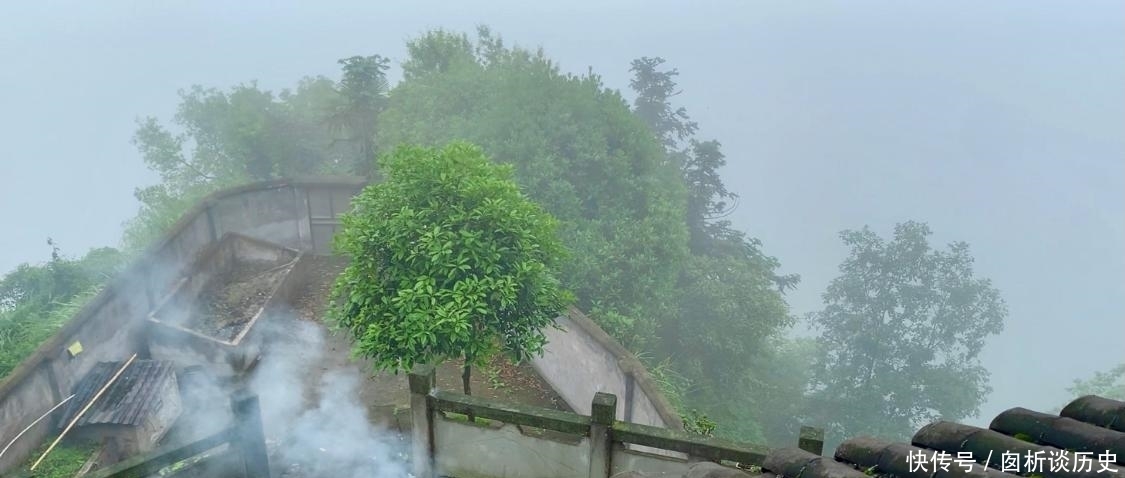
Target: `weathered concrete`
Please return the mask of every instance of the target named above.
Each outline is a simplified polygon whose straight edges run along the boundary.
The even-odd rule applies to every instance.
[[[589,414],[591,410],[590,398],[599,392],[610,393],[624,399],[621,405],[624,420],[634,423],[678,429],[682,429],[682,421],[657,386],[649,373],[637,359],[581,312],[571,308],[568,314],[555,320],[562,330],[550,329],[545,331],[548,341],[543,356],[532,360],[533,367],[564,399],[571,408],[580,414]]]
[[[590,439],[583,437],[577,445],[545,438],[538,438],[525,435],[515,425],[506,425],[496,428],[438,416],[434,419],[435,469],[437,476],[548,478],[577,477],[585,478],[589,476]]]
[[[617,397],[603,393],[595,395],[591,403],[592,416],[483,399],[432,389],[432,370],[420,368],[410,375],[412,403],[415,475],[506,478],[561,477],[604,478],[630,471],[653,477],[681,477],[700,461],[721,461],[760,465],[768,450],[663,428],[614,421]],[[448,412],[485,418],[475,423],[445,416]],[[626,445],[631,443],[642,444],[662,454],[630,450]],[[539,428],[543,433],[528,433],[527,427]],[[670,453],[683,454],[685,458],[666,456]],[[735,470],[725,466],[710,471]]]
[[[186,273],[198,259],[226,233],[238,233],[305,252],[330,254],[333,235],[340,229],[339,217],[350,209],[350,199],[367,183],[363,178],[318,178],[257,183],[218,192],[202,200],[89,303],[75,317],[0,383],[0,439],[5,442],[69,394],[75,383],[98,361],[116,361],[137,352],[141,358],[150,358],[147,317],[185,278]],[[549,330],[546,354],[532,363],[535,369],[575,410],[590,413],[590,397],[601,391],[630,399],[621,401],[621,416],[631,422],[681,430],[681,421],[644,367],[627,351],[576,309],[559,320],[566,331]],[[32,429],[0,457],[0,474],[22,463],[50,432],[54,421],[48,418]],[[65,349],[76,341],[82,344],[84,351],[73,358]],[[575,445],[555,441],[552,449]],[[542,440],[521,432],[528,439]],[[293,285],[285,282],[279,291]],[[590,472],[586,462],[583,474]]]
[[[346,210],[346,198],[352,197],[366,182],[361,178],[316,178],[301,180],[283,180],[252,184],[219,192],[204,199],[188,212],[160,239],[147,249],[127,270],[80,310],[73,319],[0,382],[0,439],[4,444],[69,394],[75,383],[99,361],[116,361],[135,353],[147,358],[149,354],[141,325],[160,299],[173,290],[198,255],[227,232],[233,232],[303,250],[315,249],[326,253],[338,226],[338,215]],[[0,458],[0,474],[25,461],[55,425],[50,417],[31,429]],[[77,341],[82,344],[83,352],[73,357],[66,349]],[[327,211],[312,212],[312,204],[329,204]]]
[[[156,309],[148,316],[147,341],[148,350],[154,359],[175,362],[180,370],[193,366],[207,366],[216,376],[232,376],[245,370],[259,357],[263,344],[263,332],[254,325],[264,316],[278,309],[292,288],[291,273],[299,260],[300,252],[236,233],[226,233],[221,240],[204,251],[192,268],[192,274],[179,281],[177,287],[166,297],[162,299]],[[241,327],[240,332],[229,340],[211,336],[201,331],[191,329],[189,323],[195,313],[193,306],[203,289],[216,278],[248,261],[259,261],[273,265],[282,276],[269,292],[262,305]]]

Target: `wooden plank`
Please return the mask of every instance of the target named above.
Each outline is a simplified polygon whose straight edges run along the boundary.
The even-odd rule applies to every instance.
[[[88,478],[113,478],[142,477],[155,473],[165,467],[198,455],[204,452],[230,442],[234,434],[234,427],[221,431],[197,441],[185,444],[163,447],[151,453],[136,456],[88,475]]]

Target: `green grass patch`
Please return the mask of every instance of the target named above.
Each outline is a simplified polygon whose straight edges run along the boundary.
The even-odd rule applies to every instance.
[[[0,379],[4,378],[43,343],[64,325],[90,300],[100,291],[102,287],[93,287],[45,314],[38,307],[20,306],[7,310],[0,311]]]
[[[72,478],[99,447],[96,442],[86,441],[62,442],[52,450],[32,473],[29,468],[40,458],[54,440],[54,436],[48,438],[42,446],[32,454],[22,469],[29,472],[29,476],[37,478]]]

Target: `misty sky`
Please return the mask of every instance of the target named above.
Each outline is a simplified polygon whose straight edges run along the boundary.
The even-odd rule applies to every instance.
[[[294,86],[303,75],[338,77],[337,58],[376,53],[402,60],[405,40],[436,26],[467,32],[484,23],[510,42],[541,47],[565,69],[579,74],[591,66],[612,88],[627,89],[629,61],[639,56],[662,56],[681,71],[679,101],[700,124],[702,137],[720,139],[730,162],[723,179],[743,199],[732,220],[804,280],[789,300],[799,314],[813,310],[846,253],[837,232],[867,224],[887,235],[897,221],[928,221],[939,244],[962,239],[971,245],[978,275],[991,278],[1010,306],[1004,335],[990,341],[983,358],[995,388],[976,425],[1015,405],[1047,410],[1061,403],[1070,381],[1125,360],[1125,146],[1125,4],[1119,1],[997,2],[653,2],[370,2],[157,2],[6,2],[0,9],[0,215],[6,223],[0,271],[49,258],[48,235],[72,256],[94,246],[117,245],[122,223],[136,213],[133,188],[155,182],[130,142],[137,116],[169,118],[178,104],[177,90],[196,84],[225,88],[252,79],[273,90]]]

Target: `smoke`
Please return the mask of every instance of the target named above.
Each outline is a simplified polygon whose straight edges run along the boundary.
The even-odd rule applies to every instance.
[[[163,359],[175,360],[180,369],[180,386],[184,412],[169,442],[184,443],[201,439],[232,425],[230,398],[236,390],[245,389],[258,397],[263,427],[273,475],[289,478],[319,477],[394,478],[409,476],[408,443],[397,432],[376,427],[360,399],[360,386],[365,376],[358,367],[335,355],[344,351],[327,351],[324,326],[303,320],[294,311],[273,309],[258,321],[251,332],[261,344],[261,356],[255,367],[243,376],[234,375],[214,357],[204,357],[191,351],[187,343],[178,343],[173,339],[166,339],[161,348]]]
[[[365,407],[359,400],[359,386],[363,376],[355,365],[340,369],[326,369],[322,362],[325,347],[323,328],[312,323],[294,319],[289,313],[269,316],[268,327],[268,348],[248,384],[249,390],[259,396],[262,418],[272,465],[281,469],[280,477],[348,477],[395,478],[407,476],[407,448],[404,441],[394,432],[381,429],[373,425]],[[324,372],[317,381],[318,372]]]

